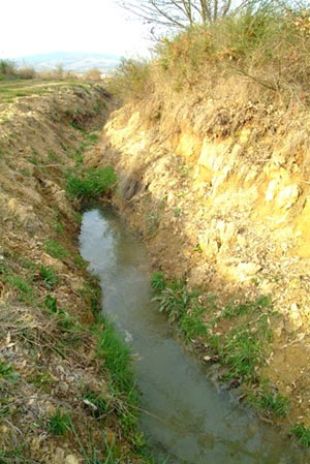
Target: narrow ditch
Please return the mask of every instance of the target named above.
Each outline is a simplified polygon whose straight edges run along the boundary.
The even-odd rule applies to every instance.
[[[83,258],[89,262],[89,271],[99,278],[103,295],[102,307],[105,315],[114,323],[133,353],[133,364],[138,388],[141,393],[141,412],[140,425],[148,440],[158,461],[172,463],[209,464],[306,464],[307,460],[306,453],[279,434],[277,430],[262,422],[249,410],[242,406],[225,390],[217,390],[208,377],[208,373],[181,345],[176,339],[173,329],[163,315],[159,313],[153,300],[150,284],[150,263],[145,247],[137,237],[128,231],[122,221],[111,208],[87,210],[83,215],[80,237],[80,252]]]

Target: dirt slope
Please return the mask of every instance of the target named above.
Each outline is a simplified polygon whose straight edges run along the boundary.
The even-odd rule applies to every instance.
[[[98,289],[87,276],[84,263],[79,256],[76,242],[79,228],[79,216],[67,199],[64,188],[66,172],[81,160],[83,152],[91,146],[97,136],[93,131],[99,128],[106,117],[109,101],[108,94],[99,86],[75,86],[45,95],[19,99],[14,103],[0,106],[0,362],[0,462],[5,463],[50,463],[66,464],[116,462],[120,459],[142,462],[137,456],[134,432],[125,431],[125,421],[130,419],[134,423],[124,397],[111,388],[111,377],[98,350],[98,344],[104,325],[95,322],[94,314],[98,309]]]

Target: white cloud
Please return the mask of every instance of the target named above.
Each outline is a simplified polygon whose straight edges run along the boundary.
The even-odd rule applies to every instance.
[[[14,57],[55,51],[102,52],[124,55],[145,55],[150,44],[147,39],[147,30],[137,21],[129,20],[123,10],[117,6],[116,0],[2,0],[0,5],[1,13],[0,44],[0,57]]]

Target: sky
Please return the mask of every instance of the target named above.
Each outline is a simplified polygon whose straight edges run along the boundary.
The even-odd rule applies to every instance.
[[[1,21],[0,34],[0,58],[11,58],[43,53],[58,52],[71,52],[110,53],[122,56],[145,56],[151,44],[147,39],[147,31],[139,21],[128,17],[127,13],[117,5],[117,0],[0,0]]]

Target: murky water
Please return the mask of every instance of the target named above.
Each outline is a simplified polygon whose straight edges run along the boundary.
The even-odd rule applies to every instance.
[[[80,237],[80,245],[81,255],[90,263],[89,270],[99,277],[104,294],[103,303],[104,312],[117,326],[134,353],[133,362],[139,389],[141,393],[141,406],[144,411],[141,418],[141,426],[160,461],[164,459],[173,464],[308,464],[310,460],[305,451],[300,450],[270,427],[260,422],[248,411],[242,408],[230,395],[227,391],[218,392],[207,376],[205,371],[174,337],[172,328],[168,324],[166,318],[157,311],[155,304],[151,302],[150,273],[148,257],[144,246],[137,238],[127,231],[120,219],[110,210],[102,211],[95,209],[84,213]]]

